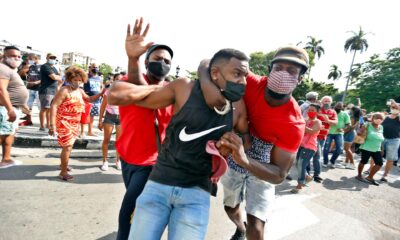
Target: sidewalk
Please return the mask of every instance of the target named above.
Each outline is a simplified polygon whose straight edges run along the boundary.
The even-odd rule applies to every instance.
[[[39,110],[35,104],[32,110],[32,118],[33,126],[21,126],[15,135],[15,139],[14,146],[25,147],[59,147],[56,137],[50,136],[48,134],[48,128],[44,131],[39,131]],[[103,132],[97,128],[98,124],[98,117],[96,117],[93,126],[95,134],[99,136],[95,137],[91,136],[86,136],[83,138],[78,138],[74,145],[74,149],[101,149],[102,142],[103,138]],[[115,135],[112,135],[111,140],[109,145],[109,149],[115,149]],[[87,132],[87,124],[85,130],[85,135]],[[20,120],[21,123],[24,120]]]

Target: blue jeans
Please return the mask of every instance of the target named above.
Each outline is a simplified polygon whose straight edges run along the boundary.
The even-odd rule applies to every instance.
[[[129,236],[129,240],[156,240],[160,239],[166,226],[168,225],[168,239],[172,240],[177,239],[189,239],[191,240],[204,239],[207,230],[210,204],[210,194],[206,191],[198,187],[185,188],[166,185],[149,180],[146,185],[142,193],[137,200],[136,207]]]
[[[328,164],[328,156],[330,148],[332,141],[335,141],[335,149],[330,160],[331,163],[334,164],[339,156],[342,152],[343,148],[343,134],[328,134],[324,148],[323,154],[323,158],[324,164]]]
[[[38,91],[33,90],[29,90],[29,94],[28,105],[30,109],[32,109],[34,101],[36,100],[36,102],[39,110],[40,108],[40,103],[39,98]]]
[[[303,184],[305,183],[305,179],[306,171],[307,166],[309,166],[311,158],[314,156],[315,152],[314,150],[308,149],[301,147],[300,147],[297,154],[296,164],[298,175],[298,182],[299,184]]]
[[[314,178],[315,176],[319,176],[321,172],[320,158],[321,154],[323,151],[324,146],[325,142],[325,139],[321,140],[319,139],[317,140],[318,146],[317,150],[315,153],[313,157]],[[310,165],[308,165],[306,169],[309,175],[310,171]]]

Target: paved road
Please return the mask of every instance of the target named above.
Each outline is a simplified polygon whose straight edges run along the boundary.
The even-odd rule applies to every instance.
[[[0,170],[0,240],[40,239],[99,239],[103,240],[115,239],[116,235],[118,213],[124,190],[120,172],[113,167],[107,172],[102,172],[99,168],[101,159],[99,150],[82,150],[74,149],[71,163],[76,180],[70,183],[58,181],[59,149],[45,148],[13,148],[13,158],[23,161],[23,165]],[[322,239],[333,240],[351,239],[358,240],[383,239],[400,239],[400,172],[395,168],[389,178],[389,184],[383,184],[378,187],[359,182],[354,179],[356,170],[336,169],[323,172],[324,180],[322,184],[312,182],[301,194],[293,195],[288,192],[295,185],[295,181],[285,182],[277,187],[277,198],[267,224],[266,239],[305,240],[318,240]],[[210,221],[206,239],[213,240],[229,239],[235,229],[224,213],[222,206],[222,191],[217,198],[212,198]]]

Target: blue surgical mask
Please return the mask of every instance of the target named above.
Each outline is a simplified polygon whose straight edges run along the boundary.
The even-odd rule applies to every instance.
[[[33,65],[35,62],[34,60],[28,60],[29,65]]]
[[[56,60],[54,59],[49,59],[48,62],[48,64],[53,65],[57,64],[56,63]]]

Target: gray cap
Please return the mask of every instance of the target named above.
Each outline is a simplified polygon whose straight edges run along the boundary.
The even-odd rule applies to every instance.
[[[172,49],[168,46],[163,44],[155,44],[153,45],[147,50],[146,57],[144,58],[149,59],[150,54],[156,50],[159,49],[164,49],[168,51],[171,56],[172,59],[173,57],[173,53]]]
[[[306,95],[306,99],[308,100],[309,99],[318,99],[318,93],[316,92],[308,92]]]

